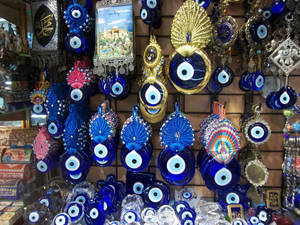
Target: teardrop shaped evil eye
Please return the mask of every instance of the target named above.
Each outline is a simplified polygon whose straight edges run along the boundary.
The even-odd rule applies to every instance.
[[[131,168],[133,169],[137,169],[138,168],[142,165],[142,161],[143,161],[141,156],[134,150],[127,154],[127,156],[125,158],[126,165]]]
[[[193,216],[191,212],[187,211],[183,212],[181,215],[181,219],[184,220],[188,218],[189,216],[189,218],[193,218]]]
[[[70,171],[74,171],[78,170],[80,166],[80,162],[78,158],[74,156],[72,156],[68,158],[65,163],[65,168]]]
[[[265,81],[264,77],[261,75],[260,75],[256,77],[255,82],[256,89],[253,90],[261,90],[259,89],[263,88]]]
[[[221,84],[225,84],[229,81],[230,77],[230,75],[224,70],[223,70],[218,74],[217,78],[219,83]]]
[[[194,196],[193,195],[191,192],[187,191],[182,193],[182,197],[185,199],[190,199]]]
[[[88,201],[87,197],[83,195],[78,195],[80,196],[76,196],[74,200],[76,202],[78,202],[84,204]]]
[[[232,179],[232,173],[227,168],[223,168],[221,169],[215,174],[214,179],[217,185],[222,186],[224,186],[230,183]]]
[[[114,95],[118,95],[122,94],[124,88],[123,87],[121,83],[117,82],[112,86],[112,92]]]
[[[71,91],[71,99],[75,101],[80,101],[82,99],[83,95],[82,91],[79,89],[75,89]]]
[[[157,5],[157,1],[155,0],[147,0],[147,6],[152,9],[154,9]]]
[[[68,219],[67,215],[62,214],[58,214],[55,218],[54,221],[54,225],[68,225],[69,223],[69,217]]]
[[[163,89],[160,84],[156,83],[150,84],[151,83],[147,83],[143,85],[140,90],[140,96],[144,104],[151,106],[155,106],[159,105],[162,101],[164,94]]]
[[[55,135],[58,131],[57,125],[53,122],[52,122],[48,125],[47,129],[50,134]]]
[[[41,172],[46,172],[48,169],[48,165],[42,160],[40,160],[37,164],[37,169]]]
[[[33,211],[35,212],[31,212],[29,215],[29,218],[28,218],[31,223],[35,223],[39,222],[40,216],[38,212],[37,211]]]
[[[80,38],[76,36],[75,36],[71,38],[70,37],[69,43],[71,47],[71,48],[76,49],[80,48],[82,44],[82,42]]]
[[[80,18],[82,14],[80,10],[79,9],[75,9],[71,11],[71,14],[74,19],[79,19]]]
[[[268,33],[268,29],[266,25],[264,24],[262,24],[258,26],[257,30],[257,34],[258,38],[263,39],[265,39],[267,37]]]
[[[78,206],[77,205],[73,205],[68,209],[68,213],[70,217],[75,218],[73,217],[78,217],[80,213],[80,210]]]
[[[131,224],[132,223],[136,221],[137,217],[137,216],[133,211],[129,211],[125,213],[123,218],[124,218],[125,223]]]
[[[94,220],[98,218],[99,214],[99,212],[97,208],[92,208],[89,213],[89,215],[93,220],[94,218]]]
[[[44,205],[49,208],[50,205],[49,200],[50,199],[44,198],[40,200],[40,203]]]
[[[233,192],[232,192],[228,194],[227,193],[226,200],[227,204],[239,204],[240,200],[239,196],[237,196],[239,195]]]
[[[194,74],[194,70],[193,66],[189,63],[188,62],[184,62],[180,64],[177,69],[177,74],[180,79],[184,81],[191,80]]]
[[[286,91],[282,93],[279,98],[280,103],[284,105],[288,104],[290,100],[290,96],[289,95]]]
[[[258,218],[254,216],[253,215],[250,219],[250,221],[251,223],[256,225],[256,224],[260,222]]]
[[[144,186],[143,183],[139,182],[135,182],[137,183],[134,183],[133,187],[133,191],[135,194],[139,194],[139,195],[143,193]]]
[[[167,170],[172,174],[177,175],[183,173],[186,167],[186,164],[183,158],[176,154],[176,155],[170,158],[167,162]]]
[[[101,159],[106,157],[108,155],[108,151],[106,146],[102,144],[97,144],[94,148],[94,153],[96,157]]]
[[[184,221],[183,225],[194,225],[194,222],[192,220],[188,219],[189,220]]]
[[[142,9],[140,13],[141,18],[142,20],[146,20],[148,17],[148,11],[146,9]]]
[[[258,219],[262,221],[262,222],[266,222],[268,219],[268,215],[266,211],[262,210],[263,211],[260,211],[258,215]]]
[[[35,104],[34,106],[33,104],[33,112],[37,114],[44,112],[43,111],[43,106],[39,104]]]
[[[261,122],[256,122],[252,124],[248,127],[247,135],[248,133],[248,139],[249,137],[250,141],[258,143],[261,142],[265,142],[269,137],[270,132],[266,124],[265,124]]]
[[[157,203],[161,201],[163,197],[163,193],[162,190],[157,187],[155,187],[151,189],[150,190],[148,194],[148,196],[149,200],[155,203]]]

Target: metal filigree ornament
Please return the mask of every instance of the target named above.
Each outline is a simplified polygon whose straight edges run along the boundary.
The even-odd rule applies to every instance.
[[[140,83],[140,87],[138,95],[139,96],[140,108],[142,115],[147,122],[154,123],[161,121],[164,117],[166,111],[168,92],[166,86],[166,81],[163,75],[163,69],[164,59],[162,55],[162,51],[159,45],[156,40],[155,36],[150,36],[150,44],[146,47],[143,58],[144,62],[143,72],[143,76],[139,82]]]
[[[208,83],[211,73],[211,63],[207,55],[203,50],[211,40],[212,34],[212,24],[204,8],[192,0],[186,0],[175,15],[171,29],[171,42],[175,50],[170,56],[165,68],[166,74],[174,87],[180,92],[186,94],[192,94],[201,91]]]
[[[247,179],[255,188],[265,185],[268,179],[268,175],[269,175],[268,171],[265,165],[259,160],[257,159],[255,159],[248,162],[245,168],[245,175]]]
[[[233,17],[229,16],[223,16],[216,22],[215,27],[214,31],[213,29],[214,35],[213,34],[214,43],[220,48],[228,48],[232,46],[233,46],[238,35],[238,26],[236,21]]]

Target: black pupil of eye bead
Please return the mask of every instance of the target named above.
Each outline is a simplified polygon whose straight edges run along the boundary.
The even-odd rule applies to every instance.
[[[153,5],[155,3],[152,1],[150,1],[150,5]]]
[[[59,219],[59,222],[62,222],[62,219]]]
[[[118,86],[116,89],[116,91],[119,91],[120,90]]]
[[[74,162],[70,162],[70,166],[74,166]]]
[[[155,99],[155,95],[151,95],[151,99],[154,100]]]
[[[223,180],[227,179],[226,178],[226,176],[224,175],[220,178]]]
[[[182,70],[182,74],[185,75],[187,74],[187,70]]]
[[[42,170],[44,167],[42,164],[41,166]]]
[[[175,165],[175,168],[179,168],[180,166],[179,162],[178,164],[177,162]]]
[[[226,75],[223,75],[224,80],[226,77]]]
[[[72,215],[74,212],[75,214],[75,210],[71,210]]]
[[[129,219],[133,219],[132,218],[131,214],[130,216],[128,216]]]
[[[78,44],[76,43],[78,42],[74,41],[74,45]]]
[[[260,131],[256,131],[256,134],[260,134]]]
[[[286,101],[288,99],[285,97],[282,99]]]
[[[236,199],[233,197],[230,199],[233,201]]]
[[[133,164],[136,164],[137,162],[136,158],[135,160],[134,158],[132,161]]]
[[[139,187],[137,187],[137,191],[140,191],[142,189]]]
[[[101,150],[100,149],[99,154],[103,154],[103,151]]]
[[[159,195],[158,194],[157,192],[153,192],[155,193],[153,194],[155,197]]]

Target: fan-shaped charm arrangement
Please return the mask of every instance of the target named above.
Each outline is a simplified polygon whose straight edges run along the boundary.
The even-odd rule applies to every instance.
[[[168,116],[167,120],[162,126],[160,130],[160,136],[161,144],[165,149],[160,152],[158,160],[158,166],[163,178],[168,182],[175,185],[184,185],[188,183],[194,176],[195,164],[195,160],[193,152],[190,148],[193,144],[194,140],[194,131],[190,122],[184,114],[179,111],[179,105],[180,104],[176,103],[175,108],[175,112]]]
[[[166,66],[166,73],[173,86],[180,92],[187,94],[192,94],[201,91],[207,84],[211,75],[211,64],[209,59],[205,52],[201,49],[205,47],[211,41],[212,33],[212,24],[204,8],[192,0],[186,0],[175,15],[171,29],[171,42],[175,49],[175,51],[169,56],[169,60]]]

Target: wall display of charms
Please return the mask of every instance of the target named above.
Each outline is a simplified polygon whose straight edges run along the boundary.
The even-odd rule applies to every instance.
[[[266,207],[266,189],[284,186],[283,207],[296,212],[300,211],[299,196],[296,179],[298,154],[286,147],[284,162],[284,183],[281,182],[282,142],[282,130],[284,124],[280,109],[287,109],[299,113],[298,97],[296,81],[300,59],[300,51],[296,33],[293,28],[294,18],[290,15],[285,1],[274,0],[269,9],[263,1],[245,2],[245,12],[232,10],[243,7],[243,2],[223,0],[210,5],[210,1],[177,0],[168,2],[161,0],[103,0],[93,5],[91,0],[84,6],[78,1],[74,0],[63,6],[64,16],[54,21],[57,29],[61,26],[65,27],[64,51],[72,53],[72,61],[67,63],[61,62],[66,72],[64,81],[54,81],[48,89],[42,89],[38,85],[32,93],[33,113],[47,113],[47,124],[41,128],[34,142],[35,164],[38,172],[45,173],[58,168],[64,181],[74,186],[66,188],[66,183],[48,185],[46,189],[51,190],[57,186],[64,203],[58,203],[56,194],[50,192],[43,193],[55,204],[50,206],[39,200],[26,209],[25,218],[29,224],[121,224],[141,223],[194,225],[207,223],[214,224],[269,224],[277,218],[286,219],[284,211],[275,212]],[[281,36],[276,33],[278,19],[287,32]],[[93,22],[95,22],[95,44],[91,37],[93,30]],[[202,198],[209,198],[219,203],[205,202]],[[231,219],[225,222],[225,214]]]

